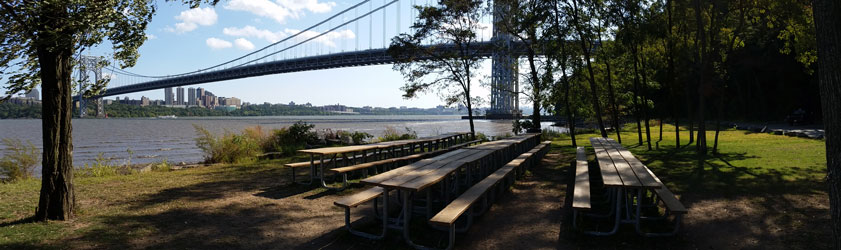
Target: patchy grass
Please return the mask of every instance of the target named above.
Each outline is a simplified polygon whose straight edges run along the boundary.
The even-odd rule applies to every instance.
[[[141,237],[158,233],[158,228],[142,224],[130,225],[114,225],[113,218],[122,217],[150,216],[197,205],[202,201],[224,198],[235,193],[255,188],[248,183],[264,183],[273,179],[280,183],[280,178],[288,179],[288,169],[280,167],[284,163],[290,162],[293,158],[286,158],[241,165],[221,165],[195,168],[176,171],[153,171],[128,175],[84,176],[76,177],[77,217],[69,222],[31,222],[29,218],[37,206],[41,180],[31,179],[0,185],[0,248],[22,248],[63,246],[63,240],[77,238],[96,238],[95,242],[101,242],[111,244],[124,244],[128,238]]]
[[[706,158],[699,158],[696,153],[694,144],[689,145],[689,131],[682,127],[680,134],[680,147],[675,147],[676,143],[674,126],[664,125],[663,141],[659,141],[659,128],[652,126],[651,137],[652,150],[648,150],[643,127],[643,144],[639,146],[639,141],[635,126],[628,125],[621,133],[623,145],[631,151],[675,191],[680,192],[689,190],[698,191],[723,192],[727,196],[763,193],[822,193],[825,189],[823,182],[826,172],[825,142],[821,140],[799,138],[729,129],[720,132],[718,151],[714,155],[711,151],[715,134],[713,130],[707,133],[710,152]],[[599,134],[581,134],[576,136],[577,145],[587,147],[588,156],[593,159],[593,152],[588,139]],[[556,146],[561,146],[564,153],[575,155],[568,136],[564,136],[554,142]],[[611,133],[608,137],[616,139],[616,133]]]

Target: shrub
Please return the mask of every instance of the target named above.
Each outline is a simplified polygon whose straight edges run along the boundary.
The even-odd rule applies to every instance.
[[[551,140],[555,138],[561,137],[562,133],[556,130],[548,129],[544,129],[541,133],[541,140]]]
[[[417,133],[409,128],[405,127],[406,133],[400,134],[395,128],[387,125],[383,136],[382,136],[377,139],[381,142],[412,139],[417,139]]]
[[[365,143],[367,139],[372,138],[373,138],[373,135],[369,134],[370,133],[356,131],[350,134],[350,136],[353,144],[357,145]]]
[[[480,140],[483,142],[485,142],[489,141],[489,140],[488,136],[483,133],[480,132],[476,132],[475,137],[475,139]]]
[[[80,176],[92,177],[96,177],[113,176],[119,174],[118,170],[118,166],[112,164],[111,160],[106,158],[103,153],[99,153],[92,164],[85,164],[83,168],[79,172]]]
[[[25,143],[19,139],[4,138],[2,142],[6,149],[6,150],[11,151],[0,160],[0,177],[5,176],[8,180],[13,181],[24,179],[31,178],[33,170],[40,160],[41,152],[32,143],[28,141]]]
[[[158,172],[166,172],[171,170],[171,164],[169,164],[167,159],[165,158],[158,164],[156,164],[151,167],[151,171]]]
[[[263,143],[254,131],[262,131],[259,129],[254,129],[250,133],[248,129],[244,130],[242,134],[236,134],[226,131],[222,136],[218,137],[214,135],[204,128],[194,124],[194,127],[199,135],[196,139],[196,144],[205,154],[205,161],[209,163],[237,163],[252,160],[261,153],[261,145]]]
[[[293,126],[273,130],[272,135],[269,136],[263,148],[265,151],[280,152],[285,156],[294,155],[297,150],[305,148],[308,145],[317,143],[318,139],[317,133],[313,130],[315,125],[306,123],[301,121],[299,121],[292,125]]]

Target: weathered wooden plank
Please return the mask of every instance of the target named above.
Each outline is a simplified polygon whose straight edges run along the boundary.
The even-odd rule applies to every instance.
[[[576,171],[574,188],[573,193],[573,208],[582,209],[586,210],[591,208],[590,180],[589,176],[587,159],[584,147],[578,147],[576,157]]]
[[[616,168],[613,162],[605,150],[600,141],[597,137],[592,137],[594,138],[590,138],[591,145],[593,146],[599,166],[601,175],[605,186],[622,186],[623,184],[622,179],[620,178]]]
[[[365,150],[374,149],[378,146],[366,145],[359,145],[357,146],[332,147],[330,147],[311,149],[298,150],[298,152],[304,153],[317,154],[336,154],[353,152],[357,152]]]
[[[613,162],[622,181],[624,186],[633,187],[642,187],[642,183],[634,172],[630,165],[619,153],[616,149],[602,138],[601,140],[601,144],[604,149],[608,154],[610,158]]]
[[[350,195],[343,197],[338,200],[334,202],[335,205],[345,207],[355,207],[363,203],[371,200],[383,194],[384,189],[381,187],[374,187],[367,190]]]
[[[658,188],[662,186],[662,183],[656,179],[654,177],[645,165],[629,151],[620,144],[614,140],[610,139],[607,143],[612,146],[629,164],[631,168],[634,172],[638,178],[642,186],[650,188]]]
[[[379,186],[391,187],[396,188],[402,188],[402,185],[415,179],[426,175],[444,166],[449,163],[469,156],[476,153],[476,151],[471,151],[469,150],[462,153],[442,158],[436,157],[434,158],[439,158],[434,162],[427,165],[402,174],[381,182],[380,181]]]
[[[360,182],[368,184],[373,184],[375,185],[392,178],[413,171],[417,169],[433,163],[442,159],[455,155],[463,153],[469,151],[467,150],[459,149],[439,155],[435,157],[421,160],[408,165],[385,172],[374,176],[363,179]]]
[[[440,226],[448,226],[452,224],[474,203],[489,189],[510,173],[511,173],[516,166],[512,165],[506,165],[493,173],[466,191],[438,213],[434,217],[430,219],[430,223]]]

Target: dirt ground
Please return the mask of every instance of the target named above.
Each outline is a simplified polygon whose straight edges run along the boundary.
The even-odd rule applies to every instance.
[[[686,193],[680,198],[690,210],[678,235],[674,237],[649,239],[638,237],[631,226],[622,226],[616,236],[598,237],[585,236],[571,230],[570,190],[570,158],[553,150],[523,178],[518,180],[466,233],[457,234],[456,249],[793,249],[827,249],[831,247],[827,196],[821,193],[797,195],[765,195],[757,197],[722,197],[716,194]],[[358,184],[350,190],[339,193],[290,184],[284,170],[267,170],[247,178],[232,178],[221,181],[169,189],[162,192],[141,195],[127,203],[138,211],[153,210],[158,212],[100,218],[110,227],[92,230],[72,239],[52,243],[63,248],[96,249],[157,249],[162,248],[201,249],[406,249],[400,234],[392,231],[384,241],[365,240],[350,234],[344,229],[343,211],[332,203],[340,197],[366,189]],[[371,217],[370,204],[354,211],[353,219],[355,225],[374,231],[379,229]],[[417,231],[428,242],[445,243],[446,234],[433,230]]]

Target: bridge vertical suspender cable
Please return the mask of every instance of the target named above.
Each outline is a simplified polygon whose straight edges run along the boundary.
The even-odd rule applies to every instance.
[[[385,47],[386,39],[386,33],[387,29],[386,28],[387,20],[386,16],[387,12],[387,8],[385,9],[383,9],[383,27],[382,31],[383,37],[383,47]],[[385,6],[385,4],[387,1],[388,0],[384,0],[383,2]]]

